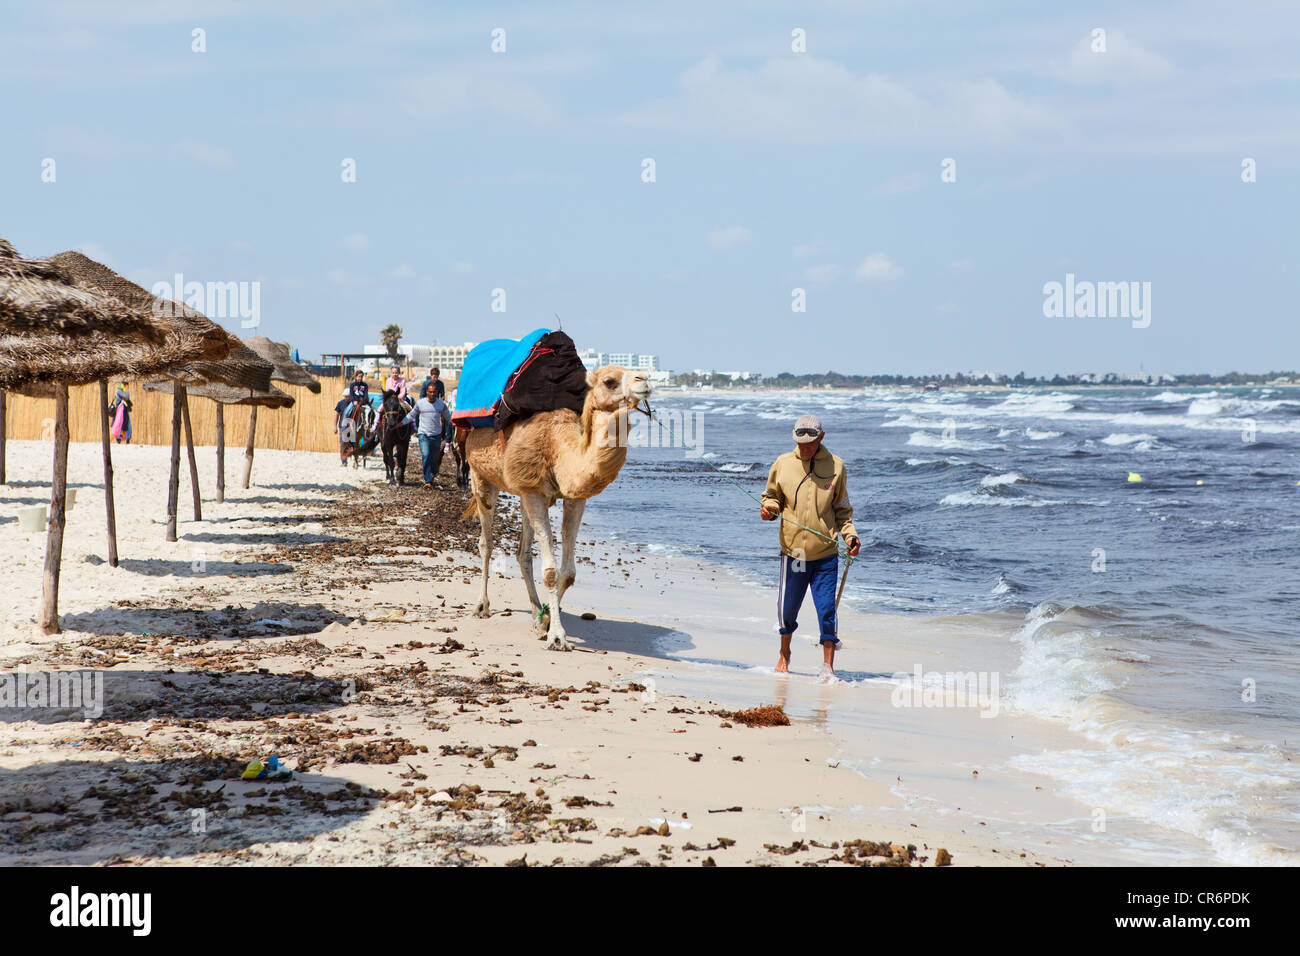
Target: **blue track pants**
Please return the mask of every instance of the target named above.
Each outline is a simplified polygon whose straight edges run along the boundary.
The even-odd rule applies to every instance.
[[[807,592],[811,587],[814,604],[818,615],[821,643],[829,642],[838,646],[835,600],[838,572],[838,553],[820,559],[799,561],[786,555],[781,555],[780,580],[778,591],[778,629],[781,634],[791,634],[797,629],[797,615]]]

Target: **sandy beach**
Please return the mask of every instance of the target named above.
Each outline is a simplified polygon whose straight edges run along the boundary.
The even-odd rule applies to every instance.
[[[548,652],[532,632],[506,515],[493,568],[493,617],[476,620],[476,524],[457,522],[463,501],[445,472],[437,492],[387,487],[380,467],[342,469],[331,455],[259,450],[251,489],[239,489],[231,466],[225,503],[204,500],[204,521],[192,522],[183,478],[179,542],[164,543],[166,447],[115,446],[120,568],[106,564],[99,446],[73,444],[68,471],[78,500],[69,514],[61,602],[63,633],[46,639],[35,630],[44,536],[19,531],[16,510],[48,496],[49,445],[11,441],[8,486],[0,490],[10,609],[0,633],[0,672],[74,670],[102,678],[102,712],[31,706],[0,709],[0,864],[151,864],[872,865],[1050,865],[1078,861],[1070,847],[1033,846],[1018,837],[1015,822],[1033,816],[1078,821],[1088,812],[1028,780],[996,771],[1009,733],[1044,734],[1043,728],[981,719],[975,710],[918,711],[890,706],[890,681],[826,687],[813,682],[815,650],[797,642],[793,677],[770,674],[767,598],[721,568],[602,542],[581,543],[578,583],[567,598],[566,621],[575,652]],[[848,755],[827,730],[827,716],[847,707],[870,725],[871,759]],[[745,638],[756,664],[739,667],[699,658],[691,650]],[[291,781],[241,781],[246,762],[275,753],[295,772]],[[746,726],[730,712],[776,703],[794,717],[789,726]],[[879,650],[868,643],[849,648],[840,667],[868,666]],[[200,485],[210,497],[215,479],[212,448],[199,448]],[[900,619],[887,639],[927,636]]]

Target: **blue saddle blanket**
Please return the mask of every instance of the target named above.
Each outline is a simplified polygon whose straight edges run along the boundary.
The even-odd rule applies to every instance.
[[[551,330],[541,327],[519,340],[509,339],[495,339],[482,342],[470,351],[466,358],[457,383],[456,398],[456,410],[453,415],[453,422],[460,425],[473,425],[475,420],[487,418],[490,425],[497,404],[513,373],[523,364],[538,341]]]

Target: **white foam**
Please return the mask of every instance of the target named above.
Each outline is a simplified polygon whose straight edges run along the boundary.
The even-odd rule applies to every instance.
[[[986,494],[976,490],[959,492],[950,494],[941,499],[940,504],[950,506],[979,505],[989,505],[1013,507],[1042,507],[1046,506],[1070,504],[1071,502],[1063,500],[1045,499],[1035,499],[1024,497],[1007,497]]]
[[[980,484],[983,487],[988,488],[1005,486],[1028,482],[1031,480],[1018,472],[1014,471],[998,475],[987,475],[981,479]]]
[[[976,451],[998,449],[1003,449],[1006,447],[998,444],[952,438],[945,438],[941,435],[935,435],[929,432],[921,431],[914,431],[906,444],[915,446]]]
[[[1021,645],[1021,661],[1005,683],[1007,707],[1064,724],[1093,742],[1094,747],[1018,755],[1009,762],[1016,768],[1049,776],[1060,784],[1062,793],[1114,815],[1124,815],[1204,839],[1222,861],[1232,864],[1298,864],[1300,854],[1251,837],[1247,809],[1277,799],[1300,784],[1300,769],[1276,748],[1247,745],[1227,732],[1179,728],[1124,703],[1117,694],[1137,675],[1146,655],[1121,648],[1107,627],[1116,617],[1093,609],[1067,608],[1046,602],[1033,608],[1013,640]],[[1253,794],[1252,803],[1242,803],[1243,793]]]

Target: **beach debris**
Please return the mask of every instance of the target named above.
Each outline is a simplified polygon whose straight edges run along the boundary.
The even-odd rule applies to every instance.
[[[937,867],[943,867],[952,865],[952,856],[946,848],[939,848],[936,852],[934,863],[933,865]]]
[[[591,621],[596,620],[596,614],[592,612],[583,612],[580,616],[580,620]]]
[[[250,780],[282,781],[292,778],[293,772],[283,765],[274,754],[264,761],[259,758],[252,760],[241,774],[241,779]]]
[[[1141,483],[1143,480],[1142,476],[1138,473],[1129,471],[1127,479],[1128,483]]]
[[[712,714],[750,727],[789,726],[791,722],[781,705],[763,705],[758,707],[737,711],[713,711]]]
[[[688,756],[688,760],[699,763],[702,759],[702,753],[697,753]]]
[[[779,855],[790,855],[810,849],[805,841],[795,841],[788,847],[776,844],[764,844],[764,848],[769,852]]]
[[[730,808],[716,809],[711,809],[706,812],[710,813],[720,813],[739,812],[743,812],[743,807],[739,806],[728,807]]]

